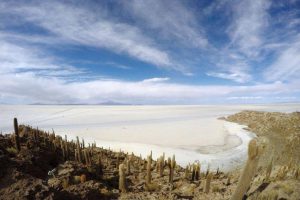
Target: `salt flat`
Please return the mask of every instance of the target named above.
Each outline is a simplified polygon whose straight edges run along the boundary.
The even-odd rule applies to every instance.
[[[0,105],[0,129],[4,132],[12,132],[12,121],[13,117],[17,117],[22,124],[27,124],[47,130],[52,131],[52,127],[56,133],[62,135],[67,134],[70,139],[74,139],[75,136],[84,137],[87,142],[91,142],[96,141],[98,145],[112,148],[116,150],[121,149],[145,156],[152,150],[154,158],[158,156],[164,152],[168,155],[176,154],[178,163],[184,165],[195,160],[199,160],[204,165],[210,163],[212,167],[232,168],[245,159],[247,144],[253,135],[247,131],[243,130],[243,126],[219,120],[217,118],[245,110],[256,110],[273,111],[290,112],[299,110],[300,104],[277,104],[275,105],[218,105],[184,106],[72,106],[20,105]]]

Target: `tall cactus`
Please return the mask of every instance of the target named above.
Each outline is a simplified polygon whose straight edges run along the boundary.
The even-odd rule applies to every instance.
[[[91,164],[88,151],[87,149],[83,149],[83,152],[85,160],[85,164],[87,165],[91,165]]]
[[[132,173],[131,172],[131,166],[132,162],[131,164],[132,160],[132,156],[130,156],[126,159],[126,163],[127,167],[126,165],[127,173],[128,174]]]
[[[18,123],[17,118],[14,118],[14,124],[15,136],[16,148],[19,152],[21,148],[20,146],[19,131]]]
[[[159,174],[161,178],[163,176],[164,166],[164,156],[161,156],[159,159]]]
[[[119,167],[119,190],[122,192],[126,192],[126,185],[125,180],[126,182],[125,177],[125,169],[124,164],[120,164]]]
[[[196,164],[195,173],[195,179],[198,180],[200,179],[200,172],[201,166],[199,162]]]
[[[146,179],[146,183],[147,185],[151,184],[151,166],[152,160],[151,155],[147,157],[147,170]]]
[[[247,191],[250,185],[252,179],[255,174],[259,159],[261,155],[263,146],[259,145],[257,140],[255,139],[253,139],[249,142],[248,147],[248,159],[245,166],[243,171],[239,179],[238,185],[232,197],[231,196],[231,200],[241,200]]]
[[[78,136],[77,137],[76,136],[77,140],[76,146],[77,150],[78,161],[82,163],[82,156],[81,158],[82,154],[81,151],[80,144]]]
[[[266,179],[264,180],[269,181],[272,170],[273,162],[273,157],[268,165],[266,172]]]
[[[173,155],[172,159],[169,166],[170,170],[169,179],[169,183],[173,183],[174,175],[174,171],[176,166],[175,155]]]
[[[189,180],[187,179],[189,179],[189,174],[190,174],[189,170],[189,166],[187,165],[185,169],[185,179]]]
[[[209,173],[206,178],[205,191],[205,193],[209,193],[210,189],[210,184],[213,177],[213,174],[211,173]]]

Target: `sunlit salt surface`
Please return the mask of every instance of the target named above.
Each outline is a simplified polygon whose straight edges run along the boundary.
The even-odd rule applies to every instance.
[[[177,163],[183,166],[198,160],[204,168],[209,164],[212,169],[219,168],[223,170],[231,169],[240,165],[247,158],[247,145],[250,139],[256,135],[245,130],[243,126],[217,119],[220,117],[235,113],[244,110],[255,110],[289,112],[297,111],[300,107],[299,104],[279,104],[275,105],[217,105],[195,106],[72,106],[22,106],[0,105],[0,130],[6,133],[12,132],[12,122],[14,117],[18,118],[20,124],[28,124],[51,132],[53,128],[55,133],[63,136],[67,134],[69,139],[75,139],[75,136],[84,137],[86,143],[91,143],[96,141],[97,146],[101,146],[119,151],[120,149],[124,151],[133,152],[138,155],[145,157],[152,151],[154,160],[164,152],[168,156],[176,155]]]

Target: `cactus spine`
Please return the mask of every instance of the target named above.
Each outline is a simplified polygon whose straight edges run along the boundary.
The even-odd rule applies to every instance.
[[[16,148],[19,152],[21,148],[20,146],[19,131],[18,123],[17,118],[14,118],[14,124],[15,136]]]
[[[259,145],[257,144],[257,140],[255,139],[253,139],[249,142],[248,147],[248,159],[245,166],[243,171],[239,179],[237,188],[236,189],[232,197],[231,196],[231,200],[241,200],[249,187],[252,179],[255,174],[259,159],[261,154],[261,150]]]

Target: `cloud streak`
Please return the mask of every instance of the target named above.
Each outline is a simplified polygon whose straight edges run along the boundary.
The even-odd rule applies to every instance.
[[[15,15],[19,17],[20,23],[29,22],[42,28],[52,35],[65,43],[90,46],[95,47],[104,48],[120,54],[126,54],[140,60],[162,68],[169,68],[177,70],[183,69],[177,64],[172,62],[168,53],[160,49],[151,38],[145,36],[139,28],[134,26],[109,19],[100,12],[96,13],[84,8],[75,7],[74,5],[52,1],[47,3],[23,4],[17,6],[13,4],[4,4],[1,12]]]
[[[171,39],[180,42],[185,45],[193,46],[197,48],[202,48],[207,47],[208,41],[202,28],[198,25],[196,16],[191,11],[191,9],[186,8],[181,2],[176,0],[172,1],[161,0],[147,1],[132,0],[125,2],[123,6],[127,9],[129,15],[132,15],[138,21],[140,25],[146,24],[145,28],[149,28],[152,30],[158,31],[161,37]]]
[[[231,45],[237,46],[242,53],[249,57],[254,57],[258,56],[259,52],[259,47],[263,44],[264,40],[264,36],[263,34],[267,28],[268,24],[268,13],[267,11],[270,5],[268,0],[255,1],[247,0],[243,0],[236,4],[232,7],[234,11],[232,24],[229,27],[228,31],[231,38]]]

